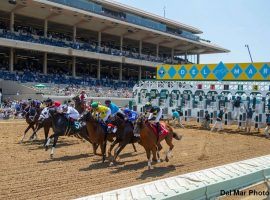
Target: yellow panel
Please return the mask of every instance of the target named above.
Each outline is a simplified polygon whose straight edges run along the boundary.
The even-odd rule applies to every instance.
[[[225,64],[221,62],[217,64],[201,64],[195,65],[197,64],[177,65],[161,65],[157,66],[157,80],[206,80],[227,81],[231,80],[248,81],[263,81],[270,80],[270,63],[229,63]]]

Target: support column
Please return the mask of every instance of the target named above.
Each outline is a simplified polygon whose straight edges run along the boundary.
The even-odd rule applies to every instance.
[[[45,19],[44,24],[44,37],[47,38],[48,28],[48,21],[49,20]]]
[[[171,58],[173,62],[174,56],[174,49],[172,49],[171,52]]]
[[[200,54],[197,54],[197,64],[200,64]]]
[[[185,62],[187,62],[187,52],[185,52]]]
[[[47,52],[44,53],[43,64],[43,74],[47,75]]]
[[[110,66],[110,75],[113,76],[113,68],[114,67]]]
[[[72,57],[72,76],[75,77],[76,77],[76,57]]]
[[[122,63],[120,63],[119,70],[119,81],[122,81],[122,72],[123,68]]]
[[[75,24],[73,27],[73,42],[76,42],[77,30],[77,28]]]
[[[121,36],[120,39],[120,50],[122,53],[123,49],[123,36]]]
[[[101,76],[101,62],[102,61],[98,60],[97,73],[97,79],[100,80]]]
[[[9,71],[12,72],[14,71],[14,49],[12,48],[10,48],[9,63]]]
[[[142,68],[143,67],[139,66],[138,79],[140,82],[142,75]]]
[[[142,55],[142,40],[140,40],[139,45],[139,55]]]
[[[158,59],[159,55],[159,44],[157,44],[156,49],[156,56]]]
[[[102,34],[101,32],[98,32],[98,46],[100,47],[101,46],[101,42]]]
[[[14,32],[14,12],[11,12],[10,17],[10,31],[13,32]]]

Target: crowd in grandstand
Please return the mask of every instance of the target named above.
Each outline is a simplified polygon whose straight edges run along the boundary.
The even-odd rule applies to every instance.
[[[44,37],[44,31],[40,29],[35,28],[26,26],[14,26],[14,32],[9,31],[6,24],[0,21],[0,37],[11,39],[43,44],[61,47],[71,48],[81,50],[101,53],[120,56],[123,56],[131,58],[150,61],[155,62],[160,62],[172,64],[181,63],[187,63],[184,59],[176,57],[172,60],[171,55],[159,55],[159,56],[148,54],[139,54],[138,49],[134,48],[131,48],[124,46],[122,51],[120,51],[120,47],[114,45],[109,42],[101,42],[101,46],[98,46],[98,42],[82,38],[77,38],[76,41],[73,41],[71,36],[67,34],[54,32],[50,31],[48,32],[47,37]]]

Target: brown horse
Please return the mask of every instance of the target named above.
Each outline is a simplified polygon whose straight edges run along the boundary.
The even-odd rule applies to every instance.
[[[81,101],[80,97],[78,95],[72,98],[72,99],[75,103],[75,109],[80,113],[78,114],[82,114],[85,110],[85,102]]]
[[[97,120],[93,117],[91,112],[87,112],[81,117],[81,121],[85,121],[89,140],[93,145],[93,151],[96,156],[97,154],[96,152],[99,145],[101,149],[102,161],[105,162],[106,156],[106,148],[107,140],[108,140],[112,141],[113,139],[112,138],[116,135],[112,134],[108,134],[104,129]]]
[[[174,146],[172,142],[173,138],[177,140],[181,140],[182,136],[178,136],[173,130],[172,127],[165,123],[159,123],[161,124],[168,130],[168,134],[157,137],[153,130],[150,126],[150,123],[147,121],[145,121],[144,116],[140,115],[135,124],[134,130],[135,131],[133,132],[140,133],[140,143],[144,148],[145,149],[148,161],[148,169],[152,169],[153,168],[151,164],[152,159],[151,158],[151,152],[153,156],[153,161],[161,162],[160,161],[159,151],[162,149],[160,142],[164,140],[164,138],[166,142],[169,147],[169,151],[167,151],[165,159],[168,163],[170,155]]]

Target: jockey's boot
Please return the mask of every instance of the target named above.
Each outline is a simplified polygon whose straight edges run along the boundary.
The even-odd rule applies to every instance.
[[[157,121],[156,126],[158,135],[161,135],[161,129],[159,121],[158,123]]]

